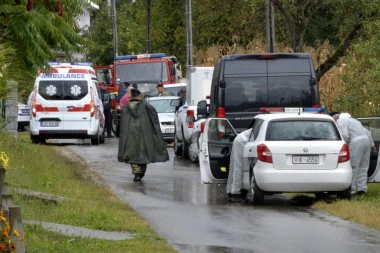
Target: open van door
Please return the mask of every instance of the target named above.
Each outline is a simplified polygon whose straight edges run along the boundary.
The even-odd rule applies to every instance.
[[[368,177],[367,182],[375,182],[379,183],[380,181],[380,155],[379,151],[380,147],[380,117],[364,117],[360,118],[356,118],[362,123],[362,125],[370,131],[376,147],[376,152],[371,152],[370,155],[370,163],[368,171]]]
[[[199,161],[201,173],[201,181],[206,184],[217,183],[226,183],[227,181],[229,169],[230,156],[232,149],[233,142],[237,134],[235,130],[227,119],[223,118],[208,118],[205,122],[204,128],[202,127],[201,131],[202,133],[200,137],[200,146]]]

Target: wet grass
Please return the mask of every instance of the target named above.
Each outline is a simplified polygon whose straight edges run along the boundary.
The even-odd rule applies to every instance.
[[[360,224],[370,228],[380,230],[380,215],[379,217],[380,209],[380,183],[368,183],[368,192],[364,195],[352,197],[350,200],[337,199],[335,195],[326,196],[319,200],[315,200],[314,194],[289,194],[295,202],[300,205],[309,206],[314,209],[325,211],[334,216]]]
[[[6,152],[10,159],[10,164],[6,174],[5,180],[14,199],[14,204],[21,207],[22,219],[26,221],[39,221],[56,223],[106,231],[129,232],[134,238],[120,241],[92,239],[67,236],[46,230],[42,226],[23,223],[25,242],[25,247],[28,252],[124,252],[177,252],[168,243],[154,232],[148,223],[144,220],[127,204],[117,199],[107,186],[101,184],[101,179],[91,174],[85,163],[73,155],[73,159],[68,159],[66,155],[59,154],[54,146],[44,145],[32,145],[28,133],[18,133],[17,139],[4,131],[0,131],[0,151]],[[52,201],[19,193],[19,189],[52,195]]]

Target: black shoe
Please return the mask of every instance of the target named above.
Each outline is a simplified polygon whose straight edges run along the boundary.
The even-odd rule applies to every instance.
[[[234,194],[228,193],[228,201],[235,202],[243,202],[245,198],[243,198],[241,194]]]
[[[140,175],[140,179],[142,179],[145,175],[145,173],[141,173]]]
[[[107,138],[113,138],[115,136],[109,135],[107,135]]]
[[[358,191],[357,194],[358,196],[363,195],[367,194],[366,193],[365,191]]]
[[[141,178],[139,173],[135,174],[135,176],[133,180],[133,181],[138,182],[136,181],[141,181]]]

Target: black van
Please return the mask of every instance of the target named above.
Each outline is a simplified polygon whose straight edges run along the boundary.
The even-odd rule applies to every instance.
[[[319,107],[319,96],[318,85],[316,79],[314,66],[310,54],[300,53],[275,53],[271,54],[259,54],[231,55],[223,56],[215,63],[211,87],[209,113],[209,117],[223,117],[229,120],[238,133],[250,127],[253,117],[259,113],[263,112],[263,108],[275,108],[279,109],[288,108]],[[198,113],[202,115],[204,106],[205,100],[198,107]]]

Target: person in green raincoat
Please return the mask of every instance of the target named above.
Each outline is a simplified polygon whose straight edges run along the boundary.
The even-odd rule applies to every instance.
[[[140,181],[145,174],[148,163],[164,162],[169,160],[169,156],[166,147],[166,145],[162,137],[158,115],[154,107],[141,98],[139,89],[131,89],[131,99],[126,106],[122,107],[121,114],[120,133],[119,138],[118,159],[119,161],[131,164],[132,172],[134,175],[134,181]]]

